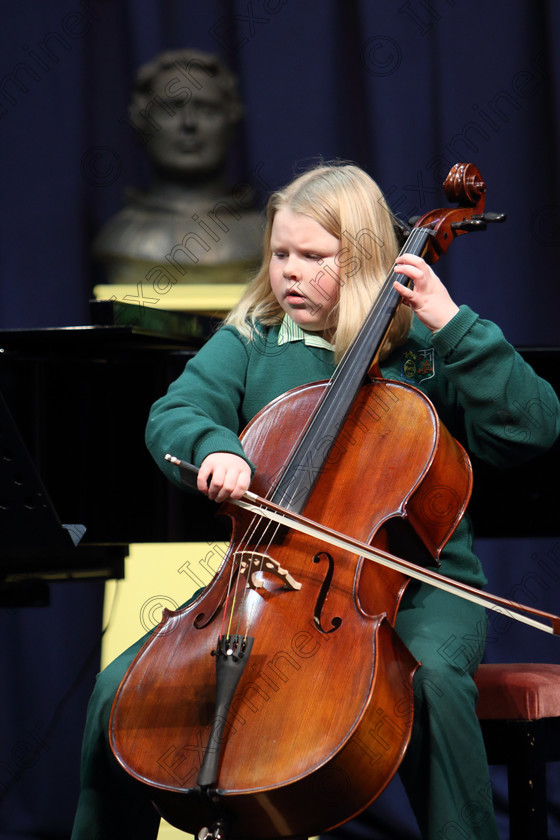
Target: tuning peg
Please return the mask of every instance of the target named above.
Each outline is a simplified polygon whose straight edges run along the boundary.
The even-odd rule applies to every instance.
[[[472,231],[480,231],[486,229],[486,222],[481,218],[472,217],[471,219],[467,219],[451,223],[450,228],[455,231],[463,231],[467,232]]]
[[[492,223],[500,223],[505,221],[507,217],[506,213],[485,212],[482,217],[485,222]]]
[[[487,223],[500,223],[505,221],[507,217],[505,213],[487,212],[482,213],[484,214],[473,216],[469,219],[465,219],[458,222],[451,223],[450,227],[456,231],[470,231],[485,230]]]

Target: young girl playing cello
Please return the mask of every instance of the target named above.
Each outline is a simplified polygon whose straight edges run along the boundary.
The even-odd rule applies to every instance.
[[[217,502],[241,498],[259,466],[248,461],[238,435],[259,410],[282,393],[309,382],[328,379],[354,337],[391,268],[413,281],[413,288],[394,283],[405,305],[398,308],[382,347],[379,363],[384,378],[412,383],[430,398],[447,429],[473,454],[498,467],[528,459],[552,445],[560,431],[560,406],[552,388],[532,371],[493,323],[481,319],[467,306],[457,306],[431,268],[420,257],[405,254],[399,257],[392,217],[375,182],[353,165],[327,165],[310,170],[270,198],[262,268],[220,330],[211,338],[152,409],[145,437],[154,459],[172,481],[179,483],[178,470],[163,459],[169,452],[199,467],[198,489]],[[403,595],[395,623],[397,633],[421,666],[414,678],[414,721],[410,742],[399,771],[425,840],[459,837],[496,840],[498,836],[492,806],[486,755],[475,710],[476,690],[472,678],[482,658],[486,623],[484,608],[421,583],[411,582]],[[156,838],[158,818],[145,789],[122,771],[110,752],[107,735],[109,712],[118,684],[140,646],[140,641],[100,674],[90,705],[83,750],[82,789],[72,839],[129,837]],[[469,516],[464,516],[440,556],[445,575],[480,588],[487,582],[473,548]],[[541,412],[528,434],[523,405]],[[451,650],[448,643],[451,637],[470,641]]]

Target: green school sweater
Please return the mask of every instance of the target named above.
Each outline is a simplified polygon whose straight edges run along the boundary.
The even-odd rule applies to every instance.
[[[386,359],[380,368],[384,377],[415,385],[429,397],[446,427],[466,448],[468,452],[499,468],[522,462],[549,448],[560,434],[560,404],[550,384],[540,378],[507,341],[498,326],[481,318],[464,305],[454,318],[437,333],[432,333],[415,318],[407,341]],[[180,487],[178,469],[163,459],[168,452],[198,466],[211,452],[224,451],[244,456],[238,435],[259,410],[288,389],[330,377],[334,371],[333,352],[325,348],[308,346],[302,340],[278,345],[279,326],[263,329],[251,342],[240,336],[235,327],[222,327],[187,364],[184,371],[152,408],[146,430],[146,443],[159,468]],[[464,517],[442,553],[442,573],[477,587],[486,583],[479,561],[472,551],[473,530],[468,515]]]

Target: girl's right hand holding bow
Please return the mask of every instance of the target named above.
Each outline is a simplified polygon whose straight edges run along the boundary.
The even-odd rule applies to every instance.
[[[198,472],[197,484],[198,490],[206,495],[212,500],[220,503],[230,499],[240,499],[248,489],[251,481],[251,469],[248,463],[242,458],[234,454],[225,452],[217,452],[205,457]]]

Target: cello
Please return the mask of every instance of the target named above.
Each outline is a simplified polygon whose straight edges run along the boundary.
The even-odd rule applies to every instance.
[[[402,760],[410,735],[413,702],[412,683],[417,664],[392,628],[408,578],[405,572],[368,563],[367,548],[386,553],[392,523],[404,523],[429,555],[437,559],[466,509],[472,482],[467,454],[440,423],[430,401],[410,386],[380,379],[372,365],[400,299],[390,274],[363,326],[329,383],[313,383],[278,397],[255,417],[241,437],[248,457],[260,465],[252,486],[256,495],[289,516],[272,526],[260,509],[225,507],[233,521],[232,541],[227,556],[209,588],[184,609],[167,613],[126,674],[115,699],[110,728],[111,747],[118,761],[133,777],[149,785],[158,810],[168,821],[184,830],[236,837],[276,837],[309,835],[325,831],[359,813],[384,789]],[[457,165],[446,181],[446,193],[468,205],[452,211],[433,211],[409,234],[405,251],[434,257],[444,252],[455,236],[495,220],[484,213],[484,183],[473,165]],[[304,520],[352,537],[354,549],[290,527],[288,520]],[[436,515],[426,502],[444,487],[448,506]],[[373,501],[360,488],[373,487]]]

